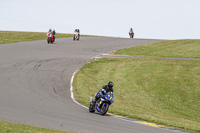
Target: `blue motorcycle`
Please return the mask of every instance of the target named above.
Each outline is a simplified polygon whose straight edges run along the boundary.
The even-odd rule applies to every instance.
[[[113,94],[110,92],[106,93],[108,94],[102,96],[99,101],[100,102],[97,102],[95,103],[93,98],[91,97],[90,96],[90,101],[89,112],[94,113],[96,110],[99,114],[104,115],[106,114],[108,110],[110,105],[114,102],[113,98]]]

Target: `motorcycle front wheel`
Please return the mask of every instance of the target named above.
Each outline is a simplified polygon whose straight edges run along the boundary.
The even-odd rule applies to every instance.
[[[48,38],[47,41],[48,45],[50,42],[50,40]]]
[[[109,106],[108,104],[103,104],[101,108],[100,114],[103,115],[105,115],[107,113]]]

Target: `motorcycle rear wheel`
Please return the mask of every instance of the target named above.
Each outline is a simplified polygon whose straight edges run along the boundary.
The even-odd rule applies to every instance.
[[[95,111],[94,107],[91,103],[89,107],[89,112],[94,113]]]

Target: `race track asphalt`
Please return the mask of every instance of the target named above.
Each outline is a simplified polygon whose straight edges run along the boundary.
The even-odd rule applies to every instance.
[[[161,40],[138,39],[134,39],[99,37],[85,37],[78,41],[74,41],[70,38],[57,39],[55,44],[47,44],[46,40],[38,41],[25,42],[5,44],[0,44],[0,120],[31,125],[36,126],[53,129],[69,131],[92,133],[100,133],[104,132],[109,133],[166,133],[175,132],[175,131],[159,128],[152,127],[122,120],[117,119],[110,116],[101,116],[97,114],[92,114],[88,112],[88,110],[78,105],[71,99],[70,90],[70,82],[73,72],[78,69],[94,57],[112,51],[123,48],[159,41]]]

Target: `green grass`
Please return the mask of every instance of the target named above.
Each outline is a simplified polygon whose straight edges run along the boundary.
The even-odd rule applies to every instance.
[[[27,41],[42,40],[46,40],[47,36],[46,38],[46,33],[42,32],[23,32],[7,31],[0,31],[0,44],[13,43]],[[73,34],[65,34],[57,33],[56,36],[56,38],[62,38],[69,37],[73,37]],[[81,35],[81,37],[87,37],[90,35]]]
[[[159,124],[195,131],[200,131],[200,83],[200,61],[171,60],[155,59],[136,59],[124,58],[120,59],[112,58],[102,58],[102,59],[85,64],[76,75],[73,83],[75,90],[77,100],[86,106],[89,106],[89,97],[94,95],[102,85],[106,84],[110,80],[114,82],[114,98],[115,102],[109,107],[109,112],[120,115],[136,119],[145,120]]]
[[[170,57],[189,58],[200,58],[200,40],[173,40],[169,41],[165,41],[159,42],[143,45],[138,46],[124,49],[119,50],[114,53],[116,54],[124,55],[139,56],[158,57]]]
[[[43,128],[36,127],[24,125],[22,124],[15,124],[6,122],[0,121],[0,133],[70,133],[68,132],[63,131],[51,130]]]

